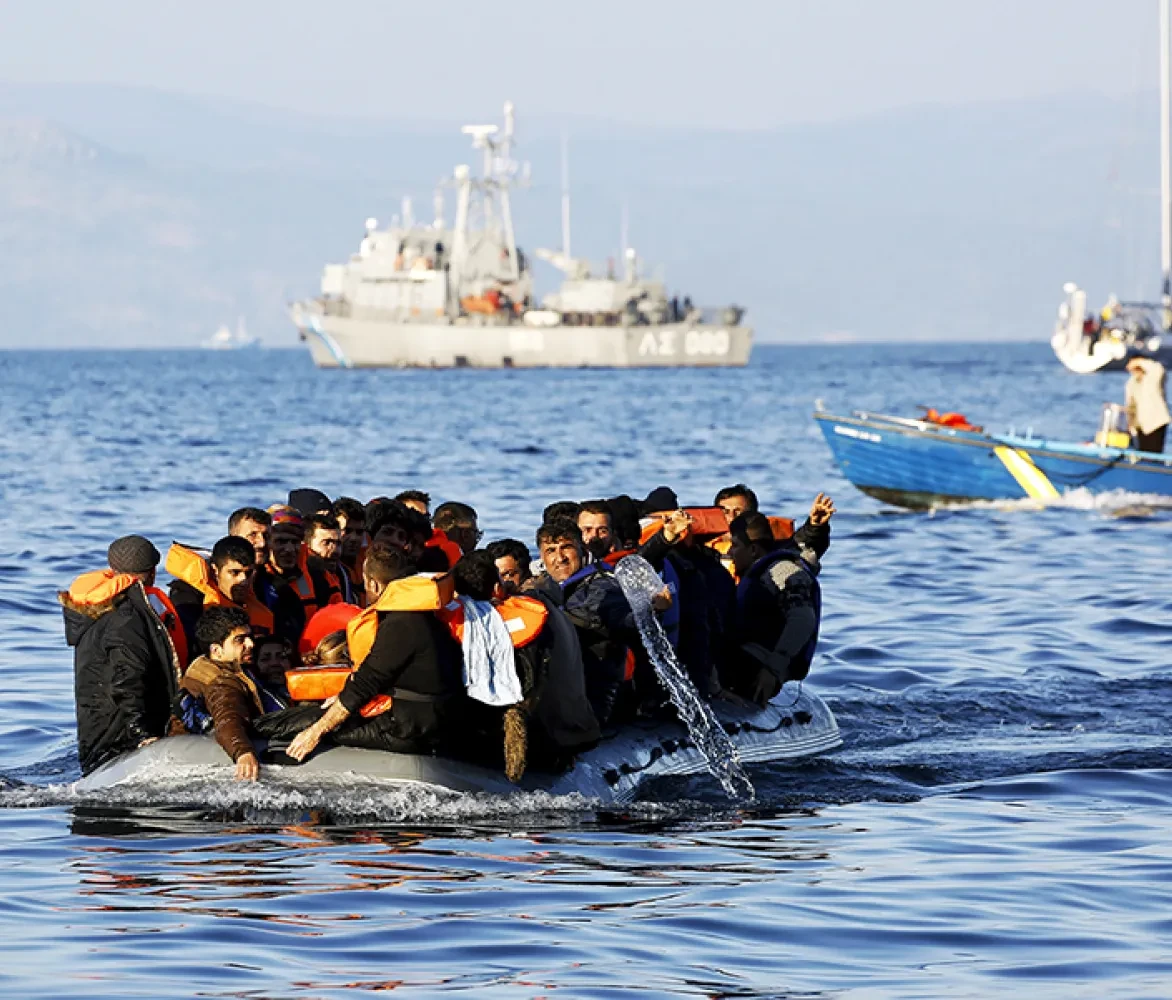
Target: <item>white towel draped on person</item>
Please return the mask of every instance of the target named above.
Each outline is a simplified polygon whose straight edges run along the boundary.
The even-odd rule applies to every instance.
[[[462,643],[464,667],[464,681],[469,697],[489,705],[504,707],[521,702],[523,695],[515,664],[514,649],[509,631],[503,619],[490,602],[460,597],[464,612],[464,629]]]

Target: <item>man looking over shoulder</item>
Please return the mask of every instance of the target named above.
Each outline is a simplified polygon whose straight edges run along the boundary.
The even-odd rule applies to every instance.
[[[730,553],[739,581],[737,589],[733,650],[722,684],[763,706],[780,691],[786,681],[804,679],[808,674],[816,647],[820,625],[821,593],[817,579],[818,563],[797,545],[795,540],[776,541],[767,517],[751,511],[736,518],[730,527],[732,542]]]
[[[171,702],[177,692],[179,664],[165,627],[148,602],[144,588],[152,587],[160,554],[153,544],[143,536],[131,535],[115,540],[108,549],[108,569],[82,575],[57,596],[63,607],[67,643],[74,648],[75,688],[79,762],[84,775],[119,755],[157,740],[165,733]]]

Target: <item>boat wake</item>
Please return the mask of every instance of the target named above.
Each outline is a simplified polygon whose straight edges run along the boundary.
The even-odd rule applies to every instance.
[[[1114,517],[1137,517],[1154,516],[1172,511],[1172,496],[1139,493],[1123,490],[1095,493],[1085,488],[1076,488],[1063,493],[1057,498],[1044,500],[1025,497],[1017,499],[991,500],[976,500],[942,504],[929,509],[930,516],[942,512],[973,510],[1034,511],[1050,509],[1065,509],[1100,513]]]
[[[213,818],[258,823],[283,823],[309,820],[336,824],[425,822],[441,825],[473,820],[490,820],[510,817],[548,822],[559,816],[568,822],[597,812],[600,804],[576,793],[557,795],[539,791],[518,793],[506,797],[492,794],[450,792],[432,785],[362,779],[356,780],[355,775],[319,775],[310,780],[283,775],[280,768],[267,769],[263,781],[254,783],[234,781],[230,765],[198,766],[143,773],[111,787],[88,789],[77,782],[40,786],[7,780],[0,788],[0,808],[83,807],[109,809],[166,809]],[[663,810],[655,803],[642,803],[632,808],[651,819]]]

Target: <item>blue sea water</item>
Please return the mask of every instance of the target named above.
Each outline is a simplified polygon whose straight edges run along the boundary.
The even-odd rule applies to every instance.
[[[1022,504],[909,515],[856,494],[835,469],[809,413],[820,396],[830,408],[913,413],[917,403],[966,411],[977,423],[1081,440],[1092,434],[1101,402],[1122,397],[1122,378],[1070,376],[1041,345],[760,348],[746,371],[610,372],[317,372],[301,353],[0,353],[0,807],[0,992],[11,997],[335,998],[386,991],[405,996],[564,997],[1141,997],[1172,996],[1172,512],[1126,497],[1072,496],[1042,511]],[[823,759],[753,769],[759,799],[750,809],[731,808],[710,778],[660,785],[622,811],[575,798],[441,800],[421,792],[312,802],[278,786],[177,782],[154,801],[77,794],[71,667],[54,593],[79,572],[99,566],[111,537],[138,530],[157,541],[213,542],[234,506],[278,501],[295,485],[365,497],[414,486],[476,505],[488,537],[530,537],[546,502],[672,485],[691,503],[738,479],[752,484],[770,511],[800,516],[817,490],[831,491],[840,509],[822,579],[826,605],[822,648],[809,683],[834,707],[847,742]]]

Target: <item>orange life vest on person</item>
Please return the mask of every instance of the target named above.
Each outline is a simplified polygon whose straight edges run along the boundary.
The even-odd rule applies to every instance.
[[[353,617],[346,626],[351,665],[299,668],[286,672],[286,678],[291,698],[295,700],[322,700],[340,693],[347,679],[367,658],[377,636],[380,613],[394,611],[428,611],[437,612],[453,599],[454,589],[450,575],[418,574],[389,582],[375,604]],[[365,717],[373,717],[391,709],[392,701],[389,695],[383,694],[371,699],[359,712]]]
[[[116,572],[108,568],[83,574],[75,579],[68,590],[69,599],[78,605],[91,607],[113,602],[115,598],[129,590],[141,580],[135,575]],[[165,594],[156,588],[143,586],[144,595],[169,636],[174,654],[174,668],[180,676],[187,666],[187,644],[181,623],[172,604]]]
[[[68,594],[71,600],[80,605],[94,606],[110,602],[138,582],[138,578],[131,574],[117,573],[109,569],[105,569],[82,574],[77,577],[69,587]]]
[[[428,548],[435,548],[441,550],[447,558],[449,570],[453,568],[463,554],[458,544],[450,540],[443,530],[437,528],[433,530],[432,535],[424,545]]]
[[[299,651],[303,656],[315,650],[320,642],[327,636],[337,631],[344,631],[352,619],[361,613],[362,609],[356,605],[344,603],[329,604],[315,614],[307,623],[300,640]]]
[[[539,600],[521,595],[512,595],[500,601],[493,601],[495,609],[504,621],[514,648],[523,648],[535,640],[543,629],[549,613],[544,604]],[[452,600],[436,614],[447,627],[456,641],[462,643],[464,634],[465,616],[463,605],[459,600]]]
[[[180,673],[186,671],[189,661],[189,654],[186,636],[181,622],[174,606],[165,592],[153,586],[144,588],[148,602],[162,623],[170,638],[175,651]]]
[[[255,632],[268,634],[273,632],[274,624],[273,613],[257,598],[250,585],[244,604],[239,605],[221,592],[215,585],[211,568],[207,560],[196,551],[173,541],[166,558],[165,568],[172,576],[190,585],[204,596],[204,606],[230,606],[243,607],[249,615],[250,623]]]
[[[729,556],[729,552],[731,548],[731,535],[726,533],[721,536],[704,543],[719,555],[722,566],[736,579],[738,579]],[[779,541],[792,538],[794,533],[794,523],[792,519],[772,516],[767,518],[770,524],[773,538]]]
[[[353,665],[357,669],[369,654],[377,634],[379,612],[402,611],[428,611],[437,612],[450,603],[454,596],[454,584],[449,574],[432,574],[422,573],[392,581],[387,584],[379,598],[373,605],[351,620],[347,627],[348,644]]]
[[[309,550],[303,544],[299,554],[298,567],[298,576],[291,581],[284,577],[275,565],[271,564],[274,581],[279,585],[288,586],[296,593],[301,602],[307,623],[321,608],[342,602],[341,587],[335,575],[322,567],[320,574],[324,577],[325,593],[320,593],[315,579],[316,575],[310,571],[308,564]]]
[[[794,534],[794,523],[792,519],[781,517],[768,516],[768,520],[772,530],[773,538],[778,541],[785,540],[792,538]]]

